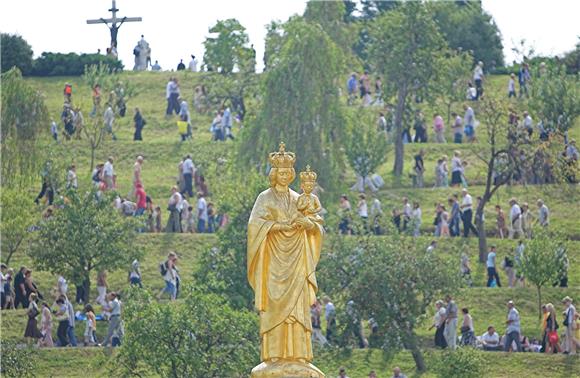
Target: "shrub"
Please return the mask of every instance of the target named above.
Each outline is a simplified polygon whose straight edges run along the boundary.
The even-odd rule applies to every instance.
[[[65,54],[59,53],[43,52],[39,58],[35,59],[31,74],[34,76],[75,76],[82,75],[85,70],[85,66],[96,65],[102,63],[109,67],[111,71],[123,70],[123,65],[120,61],[108,56],[97,54],[83,54],[79,55],[75,53],[71,53]]]
[[[432,355],[431,367],[438,377],[451,377],[474,378],[478,378],[484,376],[486,371],[486,367],[485,362],[480,352],[472,348],[465,347],[463,348],[459,348],[454,351],[447,350],[438,355]]]
[[[29,74],[32,69],[33,61],[32,59],[33,53],[31,46],[27,43],[25,39],[18,35],[2,33],[0,42],[1,50],[1,72],[3,73],[15,66],[19,68],[21,72],[25,75]]]
[[[0,340],[0,346],[2,361],[0,368],[0,372],[3,377],[33,377],[34,375],[33,371],[35,359],[32,349],[19,347],[16,343],[4,340]]]

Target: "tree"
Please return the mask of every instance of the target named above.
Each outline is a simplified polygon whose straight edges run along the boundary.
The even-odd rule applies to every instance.
[[[34,377],[35,365],[37,355],[32,347],[30,346],[24,348],[15,342],[3,339],[0,342],[0,349],[2,352],[2,363],[0,366],[0,371],[4,377]]]
[[[124,316],[126,335],[118,357],[121,368],[113,372],[123,376],[132,375],[136,376],[149,375],[151,371],[162,377],[240,377],[247,376],[248,367],[254,366],[259,358],[258,318],[249,310],[235,310],[217,295],[203,293],[191,287],[183,289],[187,294],[184,301],[160,304],[147,293],[142,290],[135,289],[126,301]]]
[[[30,195],[20,190],[5,188],[1,194],[1,210],[0,233],[2,236],[2,255],[4,263],[9,265],[12,256],[18,249],[29,233],[29,227],[33,224],[35,212],[34,205]]]
[[[404,146],[402,137],[403,123],[405,107],[411,95],[419,91],[428,92],[435,76],[436,69],[435,64],[444,56],[446,49],[446,44],[426,5],[419,2],[406,2],[394,10],[386,13],[378,18],[372,23],[370,33],[371,41],[369,45],[369,60],[375,71],[382,73],[387,84],[385,93],[396,97],[395,122],[394,128],[395,138],[395,149],[394,172],[395,176],[401,176],[403,171],[404,157]]]
[[[420,347],[416,329],[425,317],[427,310],[438,297],[453,292],[458,286],[459,276],[452,262],[427,252],[410,238],[402,236],[383,238],[377,238],[366,236],[357,236],[353,238],[336,237],[330,240],[330,252],[321,262],[319,273],[319,281],[323,292],[332,296],[337,304],[337,297],[342,301],[354,300],[360,312],[361,319],[373,318],[379,326],[374,336],[382,349],[391,356],[403,348],[410,350],[419,371],[425,371],[426,367]]]
[[[360,124],[352,124],[347,139],[345,149],[346,156],[351,167],[363,180],[363,186],[367,177],[376,172],[376,169],[386,161],[388,152],[389,144],[384,133],[377,130],[376,126],[370,125],[365,118]],[[360,119],[360,115],[356,119]]]
[[[338,143],[343,129],[344,120],[335,80],[341,72],[343,62],[338,48],[321,29],[298,18],[290,21],[284,25],[285,38],[276,65],[267,71],[264,86],[263,100],[256,120],[244,129],[242,146],[240,151],[245,160],[263,167],[264,159],[281,141],[285,142],[288,149],[295,152],[298,156],[297,169],[302,169],[309,163],[318,173],[323,185],[332,183],[333,167],[341,162]]]
[[[447,113],[447,124],[450,124],[450,119],[451,109],[454,104],[462,102],[465,98],[466,89],[471,77],[471,63],[473,58],[467,52],[455,51],[451,51],[449,55],[439,61],[437,65],[437,74],[435,86],[435,91],[437,95],[427,98],[430,100],[437,98],[445,105]]]
[[[22,36],[3,33],[1,33],[0,37],[1,55],[0,60],[2,73],[6,72],[16,66],[24,75],[28,75],[32,71],[33,61],[33,52],[31,47]]]
[[[215,71],[224,74],[229,74],[233,72],[235,67],[241,70],[243,66],[247,66],[247,60],[251,58],[251,50],[248,46],[249,40],[246,30],[236,19],[229,19],[225,20],[219,20],[214,26],[209,29],[209,33],[217,35],[212,37],[207,37],[204,43],[205,50],[204,59],[204,64],[208,71]]]
[[[219,176],[217,185],[221,188],[217,194],[216,202],[220,203],[220,210],[228,215],[229,221],[225,229],[218,231],[218,246],[201,256],[194,275],[196,285],[206,292],[219,295],[228,299],[228,304],[235,308],[245,308],[253,311],[254,292],[247,282],[247,224],[255,199],[263,189],[266,181],[265,177],[246,171],[239,174],[232,165],[229,174]]]
[[[284,24],[279,21],[273,21],[266,26],[267,31],[265,39],[265,48],[263,60],[264,64],[264,72],[270,69],[275,66],[279,59],[279,54],[284,40],[283,33],[284,32],[283,27]]]
[[[576,45],[575,49],[565,54],[563,58],[564,64],[566,65],[567,73],[570,74],[580,74],[580,36],[579,40]]]
[[[43,134],[48,132],[48,113],[42,94],[30,86],[24,81],[18,67],[2,74],[2,86],[1,103],[2,107],[1,118],[2,129],[1,138],[1,160],[2,185],[6,187],[24,187],[29,185],[34,178],[42,161],[42,150],[39,146],[39,142]]]
[[[39,269],[62,275],[72,282],[78,285],[83,285],[85,295],[84,302],[88,303],[90,287],[90,275],[92,271],[121,269],[130,265],[133,260],[141,257],[141,252],[133,243],[135,236],[135,221],[131,218],[124,217],[111,205],[113,194],[99,200],[95,200],[96,195],[95,191],[82,194],[72,190],[66,193],[63,208],[56,210],[53,216],[40,224],[38,233],[31,244],[29,254],[35,264]]]
[[[439,28],[451,49],[466,51],[471,53],[476,62],[483,61],[486,68],[492,71],[497,67],[501,67],[504,63],[503,54],[503,48],[499,29],[492,16],[483,10],[481,1],[469,1],[449,2],[436,2],[432,4],[433,14]]]
[[[543,230],[536,230],[534,237],[526,243],[524,252],[520,259],[518,268],[527,280],[536,287],[538,296],[538,315],[541,320],[542,314],[541,304],[542,306],[541,289],[547,285],[551,285],[555,282],[559,281],[562,275],[562,266],[564,262],[561,258],[566,254],[561,252],[567,250],[567,244],[564,238],[556,234]]]
[[[568,75],[564,66],[560,64],[535,81],[531,87],[530,108],[534,110],[540,117],[546,129],[563,133],[567,132],[575,123],[577,118],[580,117],[580,74]]]

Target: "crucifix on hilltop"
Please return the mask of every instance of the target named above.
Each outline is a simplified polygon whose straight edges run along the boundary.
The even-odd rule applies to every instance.
[[[105,19],[103,18],[91,20],[86,20],[87,24],[97,24],[102,23],[108,26],[110,30],[111,38],[111,48],[117,47],[117,38],[118,30],[124,22],[138,22],[142,21],[142,17],[125,17],[117,18],[116,12],[120,10],[116,8],[116,0],[112,0],[112,8],[108,11],[112,12],[112,18]]]

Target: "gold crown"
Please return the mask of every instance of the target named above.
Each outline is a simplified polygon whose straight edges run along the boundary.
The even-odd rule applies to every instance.
[[[300,178],[301,182],[315,182],[317,178],[317,173],[311,170],[309,165],[306,166],[306,171],[302,172],[300,172]]]
[[[285,152],[285,143],[281,142],[279,146],[279,152],[273,152],[269,154],[269,160],[272,167],[277,168],[293,168],[296,158],[295,154],[292,152]]]

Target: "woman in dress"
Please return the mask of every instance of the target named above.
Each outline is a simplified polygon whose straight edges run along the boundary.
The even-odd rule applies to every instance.
[[[447,343],[444,336],[446,309],[442,300],[439,300],[435,303],[436,311],[431,329],[436,328],[435,336],[434,341],[436,347],[445,348],[447,347]]]
[[[463,308],[462,310],[463,316],[463,320],[461,328],[462,337],[461,342],[462,345],[475,345],[474,329],[473,320],[469,312],[468,308]]]
[[[449,214],[446,210],[445,206],[441,206],[442,213],[441,211],[440,228],[440,236],[443,237],[448,237],[450,236],[449,225]]]
[[[507,235],[507,231],[505,215],[500,205],[496,205],[495,210],[496,208],[496,218],[497,230],[498,236],[502,239]]]
[[[54,345],[52,337],[52,316],[50,306],[45,302],[42,303],[41,322],[41,332],[42,336],[39,340],[39,347],[53,347]]]
[[[37,317],[40,313],[37,303],[36,304],[37,297],[36,293],[31,293],[29,297],[29,304],[27,312],[28,319],[27,324],[25,331],[24,337],[28,339],[28,343],[31,344],[34,340],[42,337],[37,325]]]
[[[549,354],[554,352],[563,353],[559,343],[558,330],[559,326],[556,319],[556,312],[553,304],[549,303],[546,306],[546,310],[548,311],[548,315],[546,319],[546,338],[545,342],[546,346],[545,353]],[[551,335],[555,332],[555,337]]]

